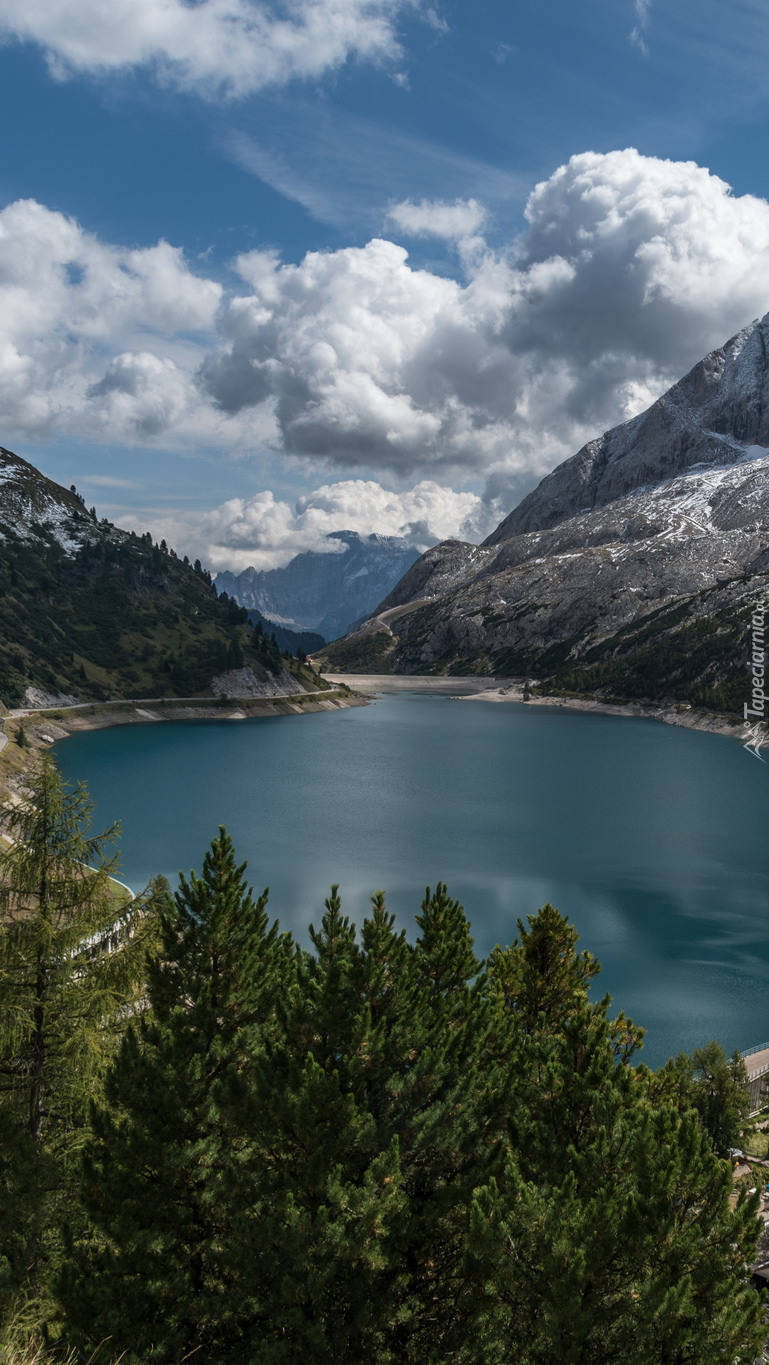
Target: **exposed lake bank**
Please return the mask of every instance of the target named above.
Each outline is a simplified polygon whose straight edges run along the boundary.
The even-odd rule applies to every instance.
[[[684,705],[661,705],[640,703],[610,703],[588,698],[541,694],[524,696],[525,685],[521,680],[479,677],[436,677],[421,675],[361,675],[329,673],[325,675],[332,681],[352,687],[363,694],[411,692],[426,692],[452,697],[458,700],[501,703],[510,702],[524,704],[533,708],[561,708],[611,716],[625,716],[657,721],[671,726],[727,736],[744,742],[744,724],[736,719]],[[769,733],[762,741],[763,746],[769,745]]]
[[[127,726],[207,720],[232,721],[334,711],[367,704],[368,699],[341,685],[328,693],[295,694],[290,696],[233,698],[144,700],[91,703],[32,710],[15,710],[2,718],[4,744],[0,744],[0,802],[17,799],[25,774],[42,752],[73,734]],[[17,742],[20,731],[23,735],[23,745]]]
[[[297,714],[309,714],[367,704],[365,699],[345,690],[328,693],[299,694],[269,698],[236,698],[193,701],[178,700],[125,702],[59,710],[43,713],[32,713],[30,719],[36,724],[36,715],[51,728],[51,722],[64,731],[63,735],[116,726],[211,719],[236,721],[257,717]]]

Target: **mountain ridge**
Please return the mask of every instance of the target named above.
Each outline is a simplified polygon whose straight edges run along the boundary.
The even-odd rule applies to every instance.
[[[0,697],[11,706],[35,700],[35,692],[97,701],[133,697],[215,696],[220,678],[249,670],[251,694],[278,695],[312,686],[309,672],[293,662],[294,676],[289,675],[279,650],[261,629],[253,630],[244,608],[219,598],[206,571],[181,559],[162,542],[154,545],[150,536],[124,531],[86,509],[75,488],[58,485],[12,451],[0,449]]]
[[[250,567],[239,574],[220,572],[215,579],[217,587],[226,591],[245,607],[258,610],[269,623],[265,628],[286,627],[295,632],[314,632],[329,640],[343,634],[356,622],[365,618],[419,556],[419,551],[404,538],[371,534],[367,536],[348,530],[332,531],[325,539],[347,548],[330,552],[306,551],[297,555],[281,569],[260,570]]]
[[[748,618],[755,602],[766,602],[769,591],[769,314],[708,355],[645,412],[589,443],[545,478],[479,547],[451,540],[432,548],[413,565],[360,630],[322,653],[324,665],[355,669],[356,651],[373,671],[502,673],[545,680],[550,688],[601,693],[622,699],[678,700],[739,712],[741,694],[748,695]]]
[[[645,411],[588,443],[543,479],[483,542],[488,546],[528,531],[548,529],[571,515],[596,509],[645,485],[669,478],[698,463],[726,465],[739,457],[738,451],[746,446],[769,447],[769,313],[762,319],[753,321],[722,346],[710,352]]]

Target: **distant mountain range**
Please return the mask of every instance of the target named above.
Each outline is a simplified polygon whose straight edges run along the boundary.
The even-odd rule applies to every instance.
[[[264,633],[270,638],[274,637],[275,642],[280,650],[295,655],[301,652],[307,655],[320,650],[326,642],[324,637],[318,633],[307,631],[296,631],[280,625],[276,622],[265,617],[256,608],[247,608],[247,614],[253,626],[261,626]]]
[[[215,579],[217,590],[226,592],[244,606],[258,610],[268,621],[265,630],[274,625],[302,632],[313,632],[328,640],[335,639],[371,612],[419,556],[419,552],[404,539],[373,534],[363,537],[352,531],[332,532],[326,539],[332,549],[325,553],[312,551],[299,554],[284,567],[267,571],[248,568],[238,574],[220,572]]]
[[[681,700],[741,713],[748,690],[749,620],[756,604],[769,602],[769,314],[708,355],[644,413],[590,443],[548,475],[480,546],[449,540],[424,553],[359,629],[323,652],[328,666],[355,671],[492,673],[542,679],[550,689],[595,693],[620,699]]]
[[[62,696],[77,700],[210,695],[225,692],[255,695],[282,695],[314,684],[306,670],[281,658],[280,650],[262,630],[254,631],[245,611],[237,603],[219,599],[208,573],[181,560],[164,543],[121,530],[87,509],[74,487],[66,490],[10,451],[0,447],[0,697],[7,706],[44,704],[40,698]]]

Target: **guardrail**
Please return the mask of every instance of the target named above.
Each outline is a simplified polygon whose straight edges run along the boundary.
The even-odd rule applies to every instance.
[[[769,1050],[769,1042],[764,1042],[741,1052],[741,1057],[746,1058],[758,1052]]]

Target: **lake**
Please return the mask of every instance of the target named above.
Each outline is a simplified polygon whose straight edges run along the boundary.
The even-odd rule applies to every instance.
[[[373,891],[384,887],[389,905],[410,930],[426,886],[442,879],[467,908],[479,954],[516,937],[516,923],[548,899],[570,918],[604,969],[596,984],[648,1032],[643,1057],[651,1066],[717,1037],[727,1050],[750,1047],[769,1038],[769,771],[733,740],[640,720],[547,708],[453,700],[439,695],[385,695],[366,707],[305,716],[130,726],[75,735],[55,748],[65,778],[88,781],[98,829],[119,818],[122,877],[137,890],[158,872],[175,882],[179,870],[197,869],[219,824],[226,824],[257,891],[269,884],[271,912],[304,942],[332,882],[339,882],[346,912],[360,921]]]

